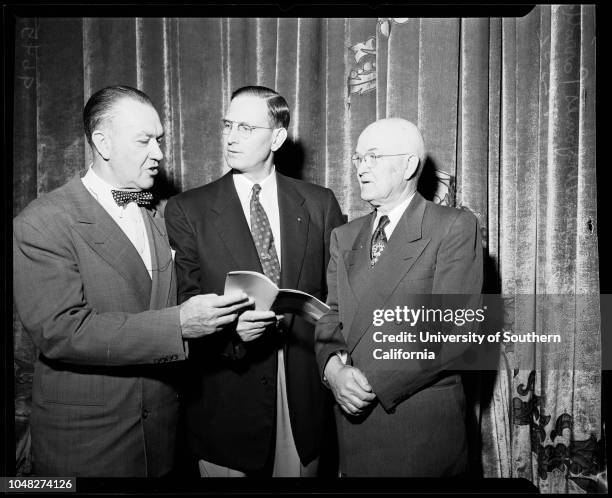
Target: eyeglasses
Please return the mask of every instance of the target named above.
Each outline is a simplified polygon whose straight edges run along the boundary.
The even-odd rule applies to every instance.
[[[382,157],[394,157],[399,156],[410,155],[413,153],[389,154],[376,154],[373,152],[368,152],[362,156],[362,155],[358,153],[354,153],[351,157],[352,164],[356,169],[360,167],[362,161],[365,161],[366,166],[371,169],[376,167],[378,159]]]
[[[234,125],[237,125],[238,135],[241,139],[245,139],[249,137],[254,129],[274,129],[270,127],[255,126],[245,123],[240,122],[240,123],[229,120],[224,119],[222,122],[222,135],[229,135],[233,129]]]

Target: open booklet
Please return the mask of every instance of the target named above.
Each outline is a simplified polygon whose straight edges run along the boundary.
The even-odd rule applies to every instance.
[[[310,294],[295,289],[281,289],[265,275],[254,271],[232,271],[227,273],[224,294],[241,290],[255,299],[255,310],[272,310],[278,313],[292,313],[302,317],[313,324],[330,309],[326,304]]]

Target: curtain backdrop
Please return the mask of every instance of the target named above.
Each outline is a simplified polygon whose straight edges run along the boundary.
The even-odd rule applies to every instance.
[[[374,119],[401,115],[421,128],[429,154],[420,189],[430,200],[472,210],[481,223],[486,263],[486,291],[509,294],[583,294],[582,309],[561,309],[558,323],[572,339],[570,369],[549,369],[546,348],[532,344],[502,350],[499,369],[472,397],[475,423],[482,436],[482,448],[477,456],[485,476],[526,477],[544,492],[582,492],[605,480],[601,431],[601,389],[595,150],[595,6],[538,6],[523,18],[367,18],[363,19],[221,18],[24,18],[17,20],[14,119],[14,215],[37,196],[59,186],[88,165],[90,157],[82,131],[81,116],[84,103],[93,92],[112,83],[136,86],[150,95],[159,110],[166,133],[162,180],[156,189],[166,196],[215,180],[224,172],[220,126],[232,90],[248,83],[272,87],[288,99],[291,110],[290,139],[277,158],[280,171],[333,189],[348,220],[368,212],[349,162],[359,134]],[[18,470],[25,475],[30,471],[28,417],[34,348],[15,317],[16,433]],[[536,303],[515,305],[509,298],[504,328],[515,331],[536,322],[548,312]],[[508,366],[518,357],[529,368],[515,370]]]

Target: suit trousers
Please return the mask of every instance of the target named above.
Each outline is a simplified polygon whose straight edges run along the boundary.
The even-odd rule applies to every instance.
[[[317,458],[304,467],[301,462],[295,444],[290,421],[286,384],[284,355],[282,346],[278,351],[277,385],[275,450],[272,477],[316,477],[319,459]],[[222,466],[203,460],[199,460],[200,477],[246,477],[247,475],[241,471]]]

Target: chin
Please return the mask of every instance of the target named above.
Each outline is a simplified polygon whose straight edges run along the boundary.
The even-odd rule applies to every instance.
[[[241,163],[237,161],[227,161],[228,166],[232,169],[237,171],[243,173],[248,170],[248,167]]]
[[[147,190],[153,187],[154,183],[154,180],[152,179],[149,181],[143,181],[139,183],[138,187],[142,190]]]
[[[241,168],[239,164],[235,161],[231,160],[226,157],[225,161],[227,166],[231,169],[239,171],[241,171]]]
[[[366,189],[362,189],[360,195],[362,200],[369,202],[373,200],[374,198],[375,197],[368,193]]]

